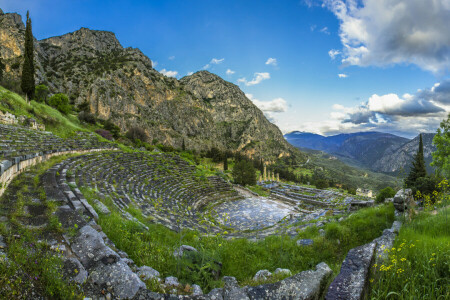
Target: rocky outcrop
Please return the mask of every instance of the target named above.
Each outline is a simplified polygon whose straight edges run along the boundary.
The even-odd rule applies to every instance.
[[[248,287],[247,294],[250,299],[320,299],[322,293],[327,281],[332,274],[332,270],[325,263],[321,263],[316,266],[316,270],[310,270],[302,272],[273,284],[266,284],[254,287]]]
[[[350,250],[342,264],[341,270],[339,274],[332,283],[329,288],[326,297],[327,300],[349,299],[362,299],[365,292],[366,284],[369,273],[369,269],[371,265],[374,254],[376,243],[373,242]]]
[[[404,212],[405,211],[410,207],[414,200],[413,198],[412,191],[411,189],[402,189],[398,191],[394,197],[394,199],[393,203],[396,210],[400,212]]]
[[[87,101],[91,111],[101,119],[109,119],[121,128],[123,132],[133,126],[143,127],[152,141],[158,142],[180,148],[184,140],[187,149],[206,150],[214,146],[223,150],[241,151],[251,156],[272,160],[278,157],[295,155],[302,158],[301,153],[286,142],[278,128],[267,120],[262,113],[245,95],[238,87],[207,71],[201,71],[179,80],[165,76],[153,69],[151,60],[138,49],[123,47],[113,33],[83,28],[61,36],[35,41],[36,81],[48,85],[52,93],[62,92],[68,94],[74,105],[78,105]],[[18,79],[23,52],[24,38],[24,27],[21,17],[16,14],[0,14],[0,55],[6,62],[6,71],[11,76]]]

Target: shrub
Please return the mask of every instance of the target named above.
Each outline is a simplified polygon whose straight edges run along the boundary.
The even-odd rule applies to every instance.
[[[133,141],[139,140],[142,142],[147,142],[148,140],[148,136],[144,129],[136,126],[132,127],[131,127],[126,134],[126,137]]]
[[[81,111],[78,115],[78,119],[83,122],[89,123],[90,124],[94,124],[96,123],[96,119],[94,115],[91,113],[85,111]]]
[[[238,162],[237,162],[234,167],[232,173],[234,180],[235,183],[243,185],[255,185],[256,183],[256,171],[253,165],[250,161],[242,160]]]
[[[412,186],[413,194],[414,196],[419,190],[421,194],[422,195],[429,195],[433,194],[433,190],[439,192],[438,185],[441,180],[439,177],[432,175],[426,175],[428,176],[417,178],[417,179],[414,186]]]
[[[395,192],[394,189],[388,186],[380,191],[376,197],[376,202],[378,203],[382,203],[384,202],[386,198],[391,198],[395,196]]]
[[[47,102],[47,98],[49,93],[49,90],[47,86],[43,84],[42,84],[35,87],[35,100],[38,102]]]
[[[116,125],[110,120],[106,120],[104,124],[104,129],[105,129],[111,132],[114,137],[116,139],[120,137],[120,128]]]
[[[329,184],[327,180],[325,179],[319,179],[315,181],[315,185],[317,189],[323,189],[329,187]]]
[[[53,107],[60,111],[61,113],[66,114],[70,113],[71,109],[71,107],[69,104],[69,100],[68,96],[62,93],[59,93],[54,95],[48,100],[48,104]]]
[[[108,140],[113,140],[113,135],[107,130],[102,129],[98,129],[96,130],[95,131],[95,132],[104,138]]]

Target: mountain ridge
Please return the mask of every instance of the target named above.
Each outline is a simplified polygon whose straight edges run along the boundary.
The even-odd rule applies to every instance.
[[[95,114],[99,119],[110,120],[121,128],[123,132],[134,126],[144,128],[151,140],[180,148],[183,142],[189,150],[207,150],[214,147],[224,150],[240,151],[252,157],[260,157],[268,161],[273,161],[279,157],[295,155],[300,158],[305,158],[301,152],[287,143],[278,127],[268,121],[262,112],[245,95],[237,85],[226,81],[220,77],[207,71],[200,71],[180,79],[167,77],[153,69],[152,61],[137,48],[124,48],[113,32],[90,29],[83,27],[78,30],[62,35],[35,41],[36,84],[46,84],[52,93],[62,92],[69,95],[72,105],[77,106],[87,102],[91,113]],[[19,14],[0,14],[0,53],[6,66],[6,72],[14,81],[19,79],[24,48],[24,25]]]
[[[296,147],[322,151],[339,157],[343,159],[348,159],[352,160],[357,164],[370,168],[372,171],[395,174],[401,172],[408,172],[411,163],[418,147],[418,136],[413,139],[409,139],[392,134],[374,131],[362,132],[358,132],[347,134],[339,134],[327,137],[320,135],[295,131],[284,135],[287,140]],[[423,133],[425,149],[425,157],[428,172],[433,172],[433,168],[428,165],[432,162],[431,153],[434,148],[432,141],[434,133]]]

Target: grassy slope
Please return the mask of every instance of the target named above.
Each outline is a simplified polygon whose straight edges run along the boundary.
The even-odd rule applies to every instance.
[[[302,174],[300,173],[311,175],[314,168],[321,168],[325,170],[329,177],[334,178],[339,181],[351,183],[357,187],[372,189],[372,190],[377,191],[387,186],[390,186],[394,188],[400,188],[401,180],[395,177],[381,173],[377,173],[355,165],[350,165],[345,163],[338,159],[329,159],[333,156],[320,151],[310,151],[308,153],[310,157],[310,162],[306,165],[297,169],[295,173]]]
[[[45,104],[32,101],[27,103],[21,96],[10,91],[0,86],[0,110],[4,112],[9,112],[17,116],[25,116],[30,118],[34,118],[37,122],[45,125],[47,131],[50,131],[61,137],[69,137],[76,131],[89,131],[94,129],[80,123],[78,119],[75,115],[63,115],[57,110]]]

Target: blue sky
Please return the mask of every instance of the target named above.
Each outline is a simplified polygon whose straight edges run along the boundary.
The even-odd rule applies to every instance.
[[[366,130],[378,130],[410,137],[421,131],[433,131],[450,110],[449,74],[450,66],[450,0],[435,0],[424,9],[422,0],[367,0],[360,2],[355,0],[239,1],[107,1],[85,0],[70,1],[36,0],[0,0],[0,7],[6,12],[17,12],[24,15],[29,8],[33,22],[33,33],[39,39],[71,32],[83,27],[114,32],[123,46],[139,48],[156,63],[156,69],[170,76],[182,77],[191,72],[206,69],[239,86],[283,132],[298,130],[329,134]]]

